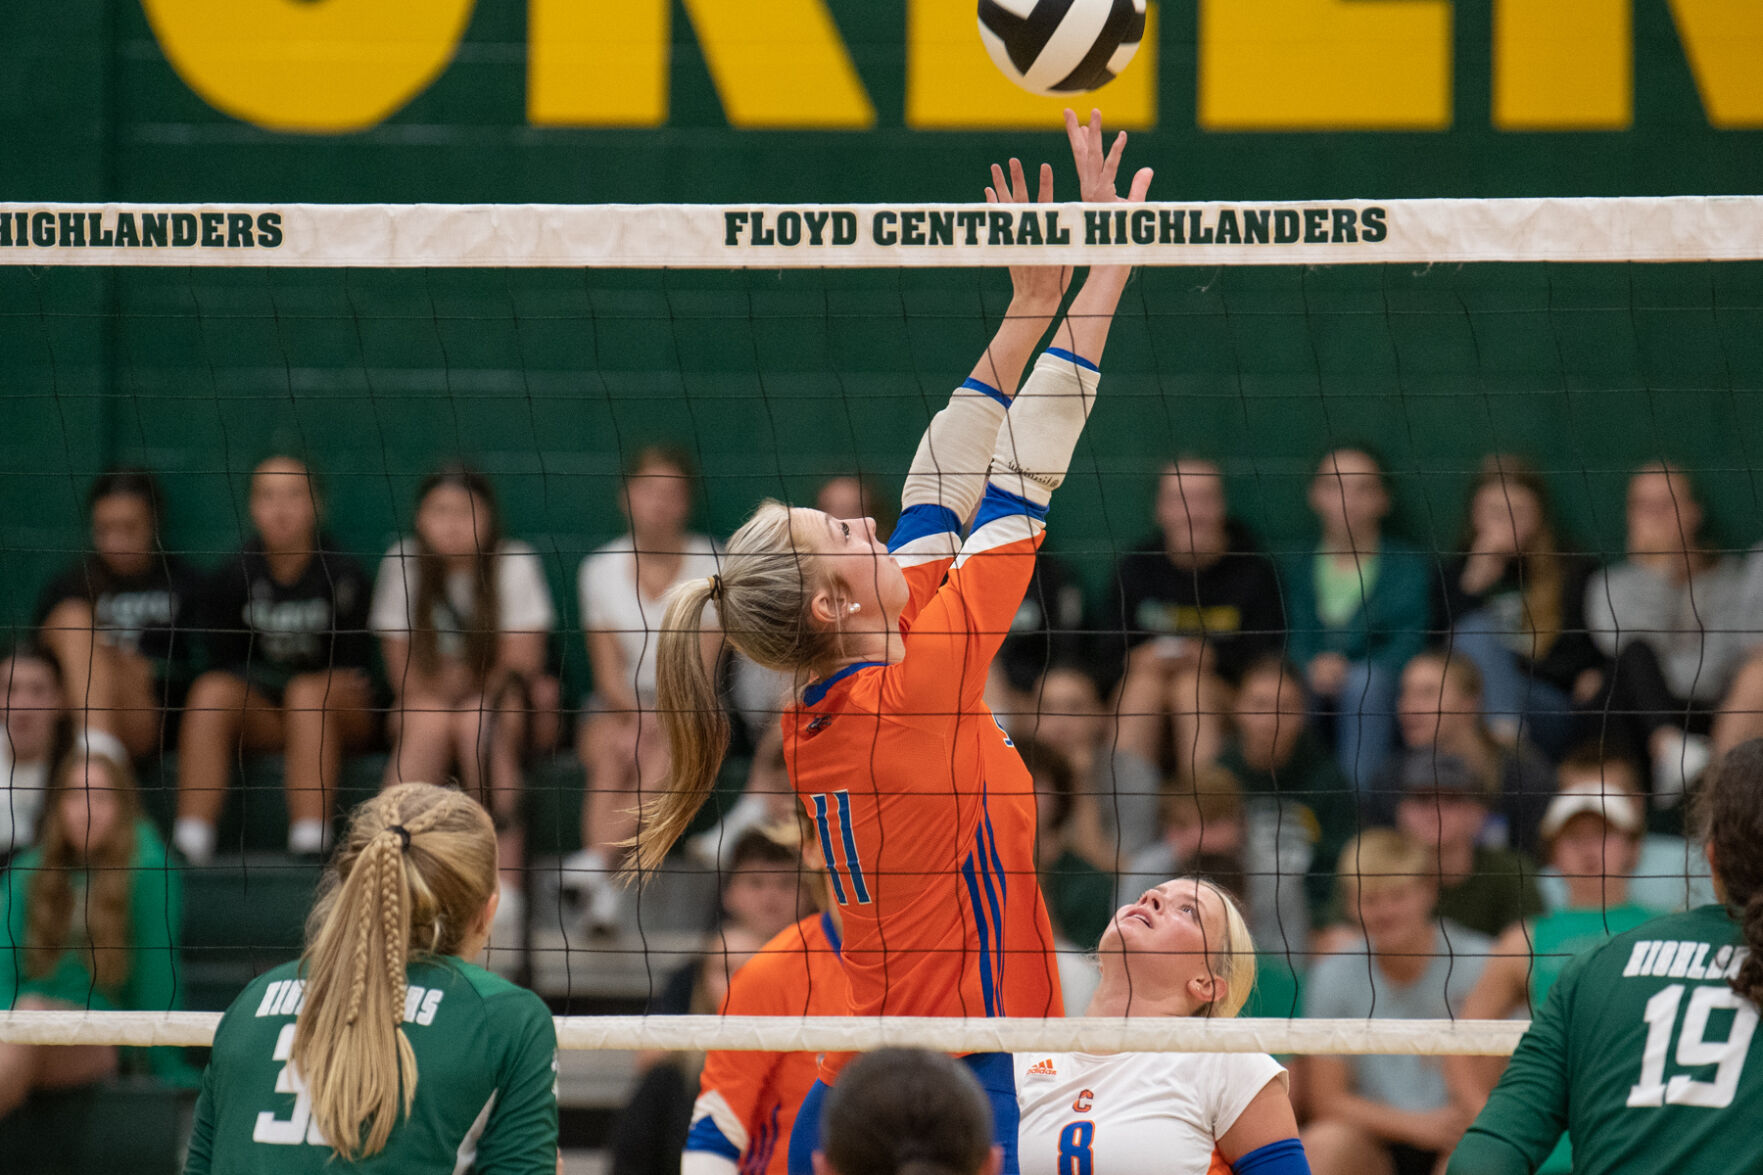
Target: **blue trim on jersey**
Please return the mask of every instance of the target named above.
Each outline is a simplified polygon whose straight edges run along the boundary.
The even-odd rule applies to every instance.
[[[709,1152],[737,1161],[741,1158],[741,1152],[721,1131],[711,1116],[706,1115],[692,1125],[684,1149],[688,1151]]]
[[[1071,362],[1080,367],[1093,372],[1100,372],[1099,366],[1090,360],[1086,359],[1067,349],[1056,347],[1048,347],[1044,353]]]
[[[1310,1175],[1311,1171],[1302,1143],[1299,1138],[1290,1138],[1260,1147],[1240,1157],[1231,1167],[1234,1175]]]
[[[886,662],[860,662],[845,667],[829,677],[806,688],[803,694],[804,705],[811,707],[821,703],[832,686],[861,670],[873,667],[886,667]]]
[[[986,797],[982,794],[981,814],[986,840],[986,846],[997,880],[1000,906],[1008,908],[1008,879],[997,850],[995,834],[989,818],[989,809],[986,804]],[[1003,986],[1006,955],[1003,937],[1003,920],[1001,911],[995,909],[994,913],[998,924],[997,969],[999,988]]]
[[[837,924],[832,917],[830,912],[822,912],[820,920],[822,930],[837,956],[842,958],[842,938]]]
[[[871,898],[864,879],[852,825],[851,805],[848,791],[841,789],[837,794],[842,839],[846,852],[846,867],[849,871],[853,889],[859,904],[870,904]]]
[[[988,842],[989,828],[983,826],[975,832],[980,863],[980,873],[991,913],[993,933],[992,966],[992,980],[995,991],[1002,988],[1003,945],[1003,933],[1004,925],[1002,905],[1000,898],[1001,880],[994,880],[997,857],[995,850]]]
[[[994,483],[988,482],[973,525],[973,531],[976,532],[989,523],[1000,519],[1024,515],[1044,522],[1049,512],[1049,506],[1040,504],[1001,488]]]
[[[980,964],[980,974],[985,1017],[992,1017],[997,1015],[991,968],[989,934],[982,905],[980,888],[975,869],[975,852],[971,850],[962,863],[961,871],[966,883],[979,940]]]
[[[993,1140],[1003,1151],[1002,1175],[1020,1175],[1017,1143],[1020,1121],[1020,1112],[1016,1090],[1013,1057],[1008,1053],[977,1053],[958,1058],[974,1074],[991,1105],[993,1122]]]
[[[888,550],[892,554],[909,543],[922,538],[943,534],[960,534],[961,520],[951,508],[937,503],[921,503],[904,508],[888,539]]]
[[[819,1149],[821,1113],[829,1087],[818,1078],[811,1087],[798,1110],[787,1150],[787,1175],[814,1175],[812,1154]]]
[[[740,1175],[763,1175],[768,1168],[777,1142],[778,1121],[782,1105],[774,1105],[768,1120],[761,1125],[758,1141],[750,1144],[746,1155],[739,1165]]]
[[[1011,399],[1003,394],[999,389],[976,378],[970,376],[961,384],[962,388],[979,391],[985,394],[999,403],[1007,409],[1011,406]]]
[[[813,797],[816,821],[823,859],[827,862],[827,871],[832,884],[836,901],[841,905],[846,904],[847,898],[837,868],[829,822],[825,793],[816,793]]]

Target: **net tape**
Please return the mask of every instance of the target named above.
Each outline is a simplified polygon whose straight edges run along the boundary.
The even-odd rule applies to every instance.
[[[559,1047],[570,1050],[617,1050],[859,1051],[889,1046],[917,1046],[948,1052],[1232,1052],[1335,1055],[1509,1055],[1528,1026],[1528,1021],[1288,1019],[1207,1020],[1200,1018],[957,1019],[924,1017],[792,1017],[695,1015],[691,1016],[573,1016],[556,1018]],[[0,1013],[0,1042],[51,1045],[206,1046],[211,1043],[220,1013],[83,1012],[55,1010]]]
[[[1763,259],[1763,195],[1536,199],[1457,199],[1109,205],[1060,204],[638,205],[0,204],[0,265],[334,267],[862,268],[991,267],[1015,264],[1252,265],[1503,262],[1672,262]]]

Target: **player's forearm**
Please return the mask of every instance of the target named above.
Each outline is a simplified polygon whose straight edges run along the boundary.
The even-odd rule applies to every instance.
[[[1518,1149],[1504,1141],[1472,1127],[1452,1153],[1445,1175],[1531,1175],[1532,1166]]]
[[[1036,346],[1051,325],[1058,309],[1057,301],[1049,305],[1038,299],[1017,297],[1012,300],[992,341],[973,369],[971,377],[994,388],[1007,398],[1015,396],[1023,374]]]
[[[1093,364],[1100,364],[1113,319],[1131,270],[1125,266],[1098,266],[1091,269],[1055,335],[1055,345],[1070,351]]]

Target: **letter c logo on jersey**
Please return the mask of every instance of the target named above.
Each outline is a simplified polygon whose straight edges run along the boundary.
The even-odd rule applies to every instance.
[[[1072,1104],[1072,1108],[1075,1112],[1084,1113],[1090,1112],[1094,1095],[1092,1091],[1086,1089],[1081,1091]]]

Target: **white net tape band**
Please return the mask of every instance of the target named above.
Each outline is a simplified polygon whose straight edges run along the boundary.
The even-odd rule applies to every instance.
[[[574,1050],[635,1049],[694,1050],[708,1048],[750,1051],[858,1051],[886,1046],[920,1046],[948,1052],[1253,1052],[1335,1055],[1509,1055],[1529,1024],[1524,1021],[1238,1019],[1224,1022],[1182,1018],[957,1019],[918,1017],[879,1018],[704,1016],[557,1017],[559,1047]],[[0,1014],[0,1042],[56,1045],[204,1046],[210,1044],[220,1017],[217,1013],[15,1011]]]
[[[978,204],[806,205],[189,205],[0,203],[0,265],[375,267],[579,267],[648,268],[993,267],[1023,263],[1169,265],[1517,262],[1763,260],[1763,196],[1681,196],[1677,197],[1157,204],[1134,207],[1063,204],[1007,209]]]

